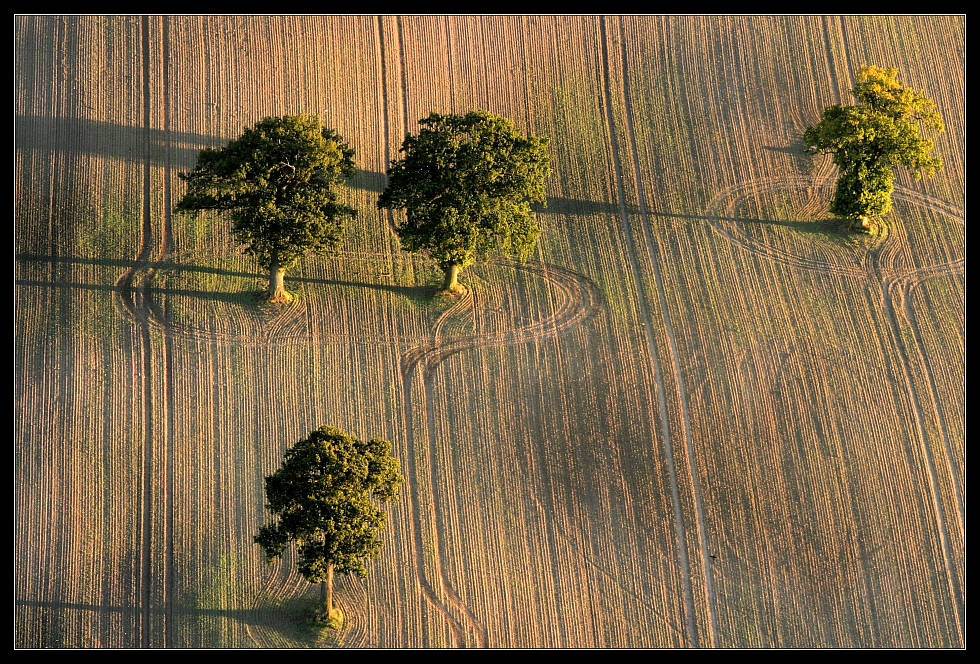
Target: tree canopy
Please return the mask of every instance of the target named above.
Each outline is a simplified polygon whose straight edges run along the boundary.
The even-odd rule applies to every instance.
[[[366,577],[365,562],[379,554],[381,544],[379,533],[386,524],[385,514],[375,505],[393,500],[403,479],[396,459],[391,456],[391,442],[379,439],[362,441],[332,427],[320,427],[287,451],[281,468],[265,479],[267,507],[278,518],[275,523],[261,527],[254,539],[263,549],[270,563],[280,556],[291,542],[296,542],[299,555],[299,570],[308,581],[322,584],[327,618],[336,616],[332,604],[332,583],[334,573]]]
[[[804,148],[807,152],[831,154],[839,170],[839,178],[830,211],[839,216],[865,220],[871,216],[882,216],[890,211],[894,176],[893,167],[901,165],[913,170],[917,180],[924,174],[930,176],[941,167],[941,160],[932,154],[934,146],[932,139],[923,135],[923,131],[943,132],[944,125],[933,101],[919,92],[905,86],[897,80],[897,68],[883,68],[868,66],[859,70],[852,92],[858,103],[852,106],[835,105],[826,108],[818,125],[806,129],[803,136]]]
[[[264,118],[222,148],[201,150],[194,170],[179,175],[187,184],[187,192],[176,205],[176,211],[185,213],[209,210],[229,213],[233,226],[233,234],[270,274],[269,295],[273,301],[289,300],[283,281],[284,273],[306,254],[327,251],[339,243],[345,220],[355,216],[356,210],[340,201],[334,187],[344,178],[354,174],[353,151],[333,129],[322,128],[319,118],[303,115]]]
[[[457,274],[476,260],[495,254],[526,258],[535,246],[540,230],[531,207],[532,202],[546,203],[545,180],[550,174],[550,158],[547,152],[548,138],[521,135],[510,120],[485,111],[473,111],[463,115],[443,115],[434,113],[419,121],[419,134],[407,136],[400,150],[402,157],[392,161],[388,170],[388,185],[377,201],[380,209],[405,209],[405,220],[395,226],[404,250],[428,252],[446,273],[445,291],[458,292]]]

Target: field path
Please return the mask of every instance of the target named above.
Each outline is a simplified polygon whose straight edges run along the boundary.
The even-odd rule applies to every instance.
[[[410,487],[419,487],[420,471],[415,456],[417,420],[423,420],[428,434],[426,443],[429,458],[435,458],[435,430],[436,408],[432,389],[433,375],[440,364],[453,355],[475,348],[533,341],[558,334],[582,322],[596,310],[601,298],[594,284],[577,273],[536,261],[521,262],[498,258],[493,264],[529,272],[545,280],[550,290],[559,294],[560,302],[546,319],[519,328],[484,334],[446,336],[445,328],[476,323],[474,295],[470,292],[453,303],[434,323],[431,342],[405,350],[401,357],[401,390],[408,455],[407,474]],[[442,562],[442,550],[449,535],[439,525],[440,504],[438,495],[433,493],[428,509],[423,510],[415,490],[406,491],[412,503],[416,568],[423,594],[430,603],[444,614],[451,627],[457,646],[488,647],[487,629],[453,589]],[[397,64],[397,71],[391,74],[401,79],[400,96],[391,95],[385,83],[381,87],[385,142],[383,154],[393,156],[396,152],[390,118],[401,116],[400,136],[408,131],[407,61],[404,53],[401,18],[395,18],[395,47],[385,43],[383,18],[379,16],[376,33],[382,82],[392,62]],[[432,488],[438,485],[434,463],[426,462],[429,471],[428,482]],[[383,213],[393,234],[395,225],[393,213],[389,210]],[[447,63],[452,99],[453,65],[451,58]],[[445,26],[447,38],[451,40],[451,29],[447,20]],[[428,541],[431,556],[426,556],[424,541]],[[427,572],[427,558],[433,569]],[[401,114],[394,112],[400,106]]]
[[[691,492],[695,511],[695,539],[700,567],[698,576],[703,577],[704,607],[708,623],[706,647],[714,647],[717,638],[711,566],[696,462],[690,438],[685,389],[659,264],[650,235],[645,192],[642,183],[630,103],[625,51],[620,50],[623,66],[622,91],[625,109],[625,132],[629,139],[629,157],[619,148],[613,110],[613,95],[610,71],[610,37],[604,16],[600,22],[603,86],[605,93],[605,109],[617,187],[622,231],[627,243],[628,257],[631,274],[641,274],[642,255],[633,234],[627,212],[627,199],[624,180],[623,163],[632,163],[646,257],[654,278],[656,292],[649,296],[639,296],[638,302],[642,315],[648,350],[656,383],[660,425],[671,488],[679,559],[684,577],[683,584],[687,613],[688,638],[694,648],[702,646],[699,636],[691,554],[688,548],[687,528],[681,506],[681,479],[674,456],[682,451],[690,474],[687,487]],[[675,394],[680,410],[680,429],[677,439],[681,449],[676,453],[667,404],[667,390],[655,335],[657,329],[663,329],[667,340],[670,367],[676,386]],[[660,321],[655,321],[649,302],[657,302],[660,312]]]
[[[869,274],[871,281],[880,284],[882,306],[892,334],[892,341],[899,354],[905,380],[905,387],[918,436],[918,459],[924,468],[932,501],[932,511],[944,561],[950,604],[955,614],[960,641],[966,636],[961,602],[965,595],[954,558],[954,549],[961,551],[965,543],[965,515],[960,481],[957,473],[948,430],[940,405],[934,373],[928,361],[922,336],[909,301],[912,290],[928,279],[955,274],[963,270],[965,258],[912,271],[895,264],[903,243],[895,242],[895,250],[876,253]],[[923,400],[929,408],[942,436],[942,464],[954,496],[954,513],[949,515],[942,499],[936,457],[925,423],[927,415]],[[944,202],[918,196],[906,188],[896,193],[898,198],[914,202],[927,209],[950,216],[965,224],[965,213]],[[925,377],[928,388],[923,398],[915,384],[914,368],[916,364]],[[906,341],[905,329],[912,338],[911,349]]]
[[[150,331],[155,322],[168,319],[166,313],[156,310],[149,286],[159,266],[172,260],[174,250],[171,209],[169,120],[170,116],[169,89],[168,17],[160,17],[162,36],[156,38],[151,27],[149,16],[141,17],[142,122],[144,160],[143,167],[143,200],[140,226],[141,234],[138,253],[132,263],[115,281],[114,298],[118,311],[138,325],[142,360],[144,420],[141,492],[142,496],[140,562],[140,617],[137,631],[142,647],[166,647],[171,638],[171,624],[166,618],[173,613],[174,517],[173,495],[175,478],[173,451],[169,443],[173,439],[174,421],[173,387],[174,379],[169,359],[172,354],[172,339],[164,333],[163,365],[155,368]],[[163,187],[164,207],[159,233],[153,223],[151,134],[155,133],[154,109],[162,111],[164,124],[165,166]],[[163,518],[164,579],[155,579],[154,562],[153,506],[156,490],[162,490],[166,512]],[[155,600],[152,589],[158,585],[162,588],[160,599],[166,608],[163,612],[162,644],[153,644],[151,624]],[[166,476],[163,482],[154,482],[154,466],[161,459],[165,460]],[[154,376],[158,369],[164,377],[165,394],[154,395]],[[157,82],[164,91],[159,106],[155,106]],[[155,81],[155,64],[160,66],[160,81]],[[160,44],[160,52],[152,52],[152,44]],[[147,277],[136,280],[144,270]],[[155,416],[162,421],[162,425],[154,423]]]

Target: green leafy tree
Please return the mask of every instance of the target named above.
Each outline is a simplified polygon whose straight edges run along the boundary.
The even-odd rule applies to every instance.
[[[179,175],[187,184],[187,192],[176,205],[176,211],[182,213],[205,211],[227,212],[231,218],[234,236],[269,274],[268,298],[275,302],[288,302],[291,298],[285,289],[284,275],[304,254],[328,251],[339,243],[344,221],[355,216],[355,209],[339,201],[334,188],[342,179],[354,174],[353,151],[335,131],[322,127],[318,117],[290,115],[279,117],[268,117],[245,129],[242,135],[222,148],[201,150],[194,170]]]
[[[442,292],[457,293],[466,290],[457,283],[460,270],[478,259],[497,254],[526,258],[535,246],[540,230],[531,208],[531,202],[546,203],[545,180],[550,174],[550,158],[547,152],[548,138],[521,136],[510,120],[484,111],[475,111],[462,115],[442,115],[434,113],[419,122],[421,128],[417,135],[407,135],[400,150],[403,156],[391,162],[388,172],[388,185],[377,201],[380,209],[405,209],[405,221],[396,224],[396,231],[405,250],[428,252],[446,274]]]
[[[869,217],[885,216],[891,210],[894,175],[893,166],[904,166],[914,171],[917,180],[924,174],[930,176],[941,167],[941,160],[931,154],[934,147],[932,139],[923,135],[924,131],[942,132],[945,127],[933,101],[919,92],[905,86],[897,80],[897,69],[868,66],[860,69],[852,92],[858,103],[852,106],[836,105],[826,108],[818,125],[806,129],[803,136],[804,148],[807,152],[831,154],[839,170],[839,178],[830,211],[839,216],[858,220],[861,228],[870,228]]]
[[[891,168],[869,160],[857,160],[841,167],[831,206],[831,213],[844,218],[862,220],[863,227],[868,218],[874,216],[884,216],[891,210],[894,174]]]
[[[292,541],[297,544],[300,572],[310,583],[320,583],[325,618],[341,620],[343,615],[333,607],[333,574],[353,574],[362,578],[366,576],[365,562],[379,553],[381,545],[379,532],[386,524],[385,514],[376,506],[395,499],[398,488],[403,481],[397,460],[391,456],[391,442],[378,439],[362,441],[332,427],[320,427],[287,451],[281,468],[265,480],[267,508],[278,517],[275,523],[261,527],[254,539],[262,548],[271,564]]]

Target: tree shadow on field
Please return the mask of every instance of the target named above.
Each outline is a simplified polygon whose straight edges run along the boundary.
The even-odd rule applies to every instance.
[[[206,148],[221,148],[234,138],[124,125],[80,118],[41,117],[16,114],[15,119],[15,150],[76,156],[81,155],[92,155],[171,168],[185,172],[194,169],[199,152]],[[546,206],[534,205],[535,212],[542,214],[617,214],[622,211],[618,203],[602,202],[570,198],[549,198]],[[346,184],[350,187],[379,194],[385,189],[387,173],[358,168]],[[626,209],[627,214],[637,212],[636,207]]]
[[[207,266],[179,263],[172,261],[154,261],[144,262],[122,259],[107,259],[19,254],[16,258],[17,262],[89,265],[127,269],[156,270],[170,274],[206,274],[253,280],[259,282],[269,279],[266,274],[228,270]],[[72,288],[112,292],[134,292],[141,291],[155,294],[191,297],[209,301],[238,305],[252,309],[260,307],[254,290],[219,291],[149,286],[143,289],[132,286],[72,282],[63,280],[46,280],[23,278],[16,280],[16,285],[46,287]],[[286,279],[287,287],[290,283],[317,286],[331,286],[388,292],[396,296],[417,300],[427,300],[436,288],[432,286],[404,286],[335,279],[324,279],[287,275]]]
[[[584,215],[595,214],[618,215],[622,213],[632,215],[641,212],[637,206],[629,206],[621,207],[618,203],[568,198],[553,198],[548,198],[546,206],[538,204],[531,207],[535,213],[542,214],[571,215]]]
[[[765,227],[784,227],[802,233],[838,238],[846,235],[845,231],[847,224],[835,218],[803,219],[798,220],[786,219],[770,219],[755,217],[683,214],[652,211],[649,215],[694,221],[723,222],[739,225]]]
[[[15,115],[15,150],[70,155],[92,155],[160,166],[169,166],[183,172],[194,169],[200,151],[206,148],[221,148],[234,137],[221,137],[195,133],[131,126],[79,118],[56,118],[19,115]],[[380,193],[384,187],[385,174],[359,169],[347,183],[352,187]]]
[[[832,217],[803,220],[772,220],[761,222],[769,225],[785,227],[800,233],[814,235],[834,239],[847,239],[853,235],[849,231],[849,223]]]
[[[812,174],[816,169],[819,163],[815,156],[804,149],[803,135],[808,124],[804,119],[788,120],[782,123],[784,135],[789,140],[786,145],[765,145],[761,148],[771,152],[787,154],[792,159],[794,169],[801,173]]]
[[[804,150],[804,145],[801,139],[794,141],[790,146],[760,146],[765,150],[771,152],[785,154],[792,158],[793,164],[793,169],[801,173],[811,174],[816,170],[817,162],[812,154],[808,153]]]
[[[839,238],[847,235],[843,232],[847,226],[834,218],[802,219],[762,219],[743,217],[730,217],[726,218],[719,218],[723,221],[750,226],[780,227],[787,228],[796,232],[811,235],[822,236],[830,238]]]
[[[304,597],[293,597],[274,605],[246,608],[224,608],[174,607],[168,609],[151,607],[148,612],[152,616],[175,616],[189,619],[200,618],[226,618],[251,628],[259,628],[269,630],[283,640],[313,645],[320,635],[315,628],[307,624],[306,615],[317,601]],[[134,622],[147,612],[139,606],[129,606],[16,599],[15,606],[41,611],[90,612],[102,615],[117,614],[132,616]],[[33,644],[25,647],[50,647],[49,644]],[[211,647],[219,646],[213,643]]]

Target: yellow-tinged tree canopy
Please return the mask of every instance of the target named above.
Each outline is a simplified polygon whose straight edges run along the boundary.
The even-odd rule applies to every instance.
[[[831,211],[841,216],[860,217],[886,214],[890,208],[894,174],[892,168],[900,165],[912,169],[917,179],[924,174],[930,176],[941,167],[941,160],[932,154],[934,143],[923,131],[943,132],[944,125],[933,101],[914,89],[908,88],[897,80],[897,69],[866,66],[859,71],[852,92],[858,103],[852,106],[834,105],[825,110],[819,124],[806,129],[803,136],[804,148],[807,152],[831,154],[841,173]]]

